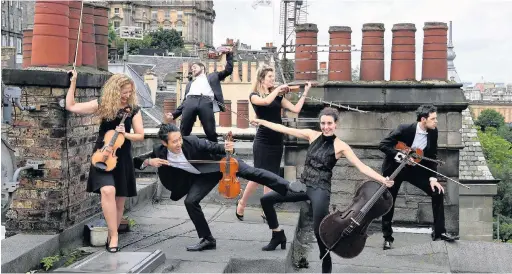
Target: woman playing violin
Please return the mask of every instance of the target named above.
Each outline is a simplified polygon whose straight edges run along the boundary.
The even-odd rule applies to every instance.
[[[263,65],[256,71],[257,79],[254,84],[250,96],[250,101],[258,118],[282,125],[281,113],[283,108],[298,114],[301,110],[311,85],[309,81],[305,87],[303,95],[295,105],[282,96],[287,93],[290,88],[286,85],[281,85],[274,89],[274,70],[269,65]],[[274,131],[263,126],[260,126],[257,131],[253,145],[254,167],[261,168],[279,175],[280,171],[280,164],[284,149],[283,140],[283,135],[279,132]],[[247,185],[241,198],[237,204],[236,215],[239,220],[243,221],[243,217],[244,209],[249,198],[259,185],[251,181]],[[264,187],[264,194],[271,191],[268,187]],[[265,215],[261,216],[265,221]]]
[[[336,129],[336,123],[338,119],[338,111],[332,108],[325,108],[320,113],[320,124],[321,132],[309,129],[299,129],[291,128],[264,120],[256,119],[251,122],[255,125],[262,125],[273,130],[307,140],[310,144],[308,149],[304,166],[304,170],[301,175],[301,183],[305,184],[307,188],[306,193],[290,193],[285,196],[272,192],[265,194],[261,199],[261,204],[267,219],[269,227],[272,231],[272,237],[269,244],[262,248],[266,251],[274,250],[279,244],[283,248],[285,247],[286,239],[285,233],[279,226],[276,213],[274,207],[275,203],[292,202],[310,200],[313,212],[313,226],[315,234],[320,251],[320,259],[326,254],[326,248],[319,236],[319,226],[324,217],[330,213],[328,209],[330,202],[332,171],[338,159],[343,156],[351,163],[362,173],[371,178],[389,187],[393,186],[393,181],[387,179],[360,161],[354,153],[349,145],[337,138],[334,133]],[[322,272],[327,273],[331,272],[332,268],[331,256],[327,254],[322,263]]]
[[[118,229],[123,215],[125,199],[137,195],[135,175],[131,152],[131,141],[143,141],[144,135],[142,117],[137,104],[137,97],[134,82],[127,76],[123,74],[115,74],[108,79],[102,89],[100,98],[77,104],[74,99],[76,87],[77,73],[74,69],[72,73],[71,84],[66,97],[66,110],[81,115],[97,114],[101,120],[98,137],[94,147],[94,152],[104,147],[105,135],[110,130],[115,130],[125,137],[124,143],[116,150],[117,162],[115,168],[109,172],[99,169],[91,164],[87,186],[87,191],[101,194],[101,205],[108,229],[108,236],[106,246],[107,251],[113,253],[119,251],[118,244]],[[123,114],[127,114],[124,123],[120,124]],[[134,133],[130,133],[133,126]]]

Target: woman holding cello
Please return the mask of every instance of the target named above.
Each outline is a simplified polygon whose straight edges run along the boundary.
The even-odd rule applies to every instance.
[[[134,81],[124,74],[115,74],[108,79],[102,89],[100,98],[81,103],[76,103],[74,98],[76,88],[77,72],[72,70],[71,84],[66,96],[66,110],[73,113],[85,115],[94,114],[98,115],[101,121],[92,159],[86,191],[101,194],[101,205],[108,229],[108,235],[105,247],[108,252],[114,253],[118,251],[118,229],[123,215],[125,199],[137,195],[135,174],[131,152],[131,141],[141,141],[145,138],[140,108],[137,104],[137,98]],[[129,133],[133,127],[135,133]]]
[[[252,88],[252,92],[249,96],[250,101],[258,118],[282,125],[281,113],[283,109],[287,109],[294,113],[299,113],[301,110],[311,85],[309,82],[305,87],[304,94],[295,105],[285,98],[284,94],[288,92],[290,88],[286,85],[277,86],[274,90],[274,83],[275,77],[273,68],[267,65],[262,65],[256,72],[257,78]],[[261,125],[258,129],[254,139],[253,149],[254,163],[254,167],[264,169],[273,173],[279,176],[281,159],[283,154],[284,147],[282,134],[267,128]],[[249,198],[256,189],[259,184],[249,181],[243,193],[242,198],[237,202],[236,213],[236,217],[243,222],[243,215],[246,204]],[[272,190],[265,186],[264,189],[264,195]],[[265,222],[265,216],[261,215],[261,216]]]
[[[266,251],[274,250],[279,245],[284,249],[286,245],[286,238],[284,232],[279,226],[276,213],[273,204],[287,202],[294,202],[310,200],[313,212],[313,224],[315,234],[320,251],[320,259],[326,254],[326,248],[319,236],[319,226],[324,217],[329,214],[329,209],[330,200],[332,171],[338,159],[343,156],[362,173],[389,187],[393,186],[393,181],[387,179],[360,161],[354,153],[349,145],[337,138],[334,134],[338,117],[338,111],[332,108],[324,108],[319,114],[321,132],[309,129],[296,129],[263,120],[256,119],[251,122],[254,125],[262,125],[272,130],[291,135],[309,141],[310,145],[308,149],[304,166],[300,181],[307,186],[307,191],[302,193],[288,193],[285,197],[274,192],[267,193],[261,199],[261,205],[266,216],[269,227],[272,231],[272,237],[269,244],[262,249]],[[330,255],[327,255],[322,262],[322,273],[330,273],[332,270],[332,263]]]

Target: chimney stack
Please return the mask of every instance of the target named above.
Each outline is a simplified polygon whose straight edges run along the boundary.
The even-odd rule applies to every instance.
[[[415,35],[416,29],[414,24],[408,23],[402,23],[394,25],[392,29],[393,34],[392,43],[391,69],[390,78],[391,81],[401,81],[414,80],[416,79],[415,64]]]
[[[103,70],[108,71],[108,15],[109,9],[106,7],[97,6],[94,10],[94,20],[95,40],[96,58],[97,68]]]
[[[426,22],[424,28],[423,54],[422,71],[422,80],[441,80],[446,81],[448,76],[447,65],[447,33],[448,27],[446,23],[440,22]]]
[[[32,44],[31,65],[36,66],[48,66],[52,67],[65,66],[69,64],[69,2],[65,1],[44,1],[38,0],[35,4],[34,26],[33,31]]]
[[[329,62],[328,81],[351,81],[351,28],[347,26],[331,26],[329,29],[330,38],[329,47]]]
[[[384,80],[384,30],[385,32],[384,24],[380,23],[368,23],[363,25],[362,32],[363,30],[360,70],[360,80],[365,81],[380,81]]]
[[[22,66],[23,68],[30,67],[31,65],[32,44],[33,29],[26,29],[24,30],[23,31],[23,61]]]
[[[82,58],[82,63],[84,66],[88,66],[96,68],[97,65],[96,58],[95,31],[94,26],[94,6],[84,3],[82,17],[82,27],[81,34],[83,51]]]
[[[76,53],[77,55],[76,62],[76,66],[82,66],[82,37],[80,37],[80,41],[78,43],[78,54],[76,51],[78,35],[78,31],[80,22],[81,6],[82,1],[69,1],[69,60],[69,64],[73,65]]]
[[[295,63],[295,80],[309,80],[313,81],[317,79],[317,61],[318,57],[317,52],[317,39],[318,29],[316,24],[308,23],[303,24],[296,25],[296,40]]]

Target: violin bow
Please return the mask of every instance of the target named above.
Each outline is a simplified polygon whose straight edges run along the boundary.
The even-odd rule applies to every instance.
[[[408,157],[406,157],[407,161],[409,162],[413,165],[417,165],[421,167],[437,174],[460,185],[468,189],[470,189],[470,187],[463,184],[444,175],[423,165],[410,160],[410,158]],[[414,154],[410,154],[406,156],[410,156],[414,157]],[[421,158],[425,158],[423,157],[418,157]],[[402,154],[404,153],[400,152],[398,153],[402,153]]]

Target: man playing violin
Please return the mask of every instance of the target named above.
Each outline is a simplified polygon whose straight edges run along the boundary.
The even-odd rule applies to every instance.
[[[437,108],[432,105],[421,105],[416,112],[418,121],[411,124],[403,124],[393,131],[384,139],[380,142],[379,149],[386,154],[383,164],[382,171],[384,176],[390,176],[399,165],[394,159],[398,152],[395,148],[395,146],[399,140],[412,149],[421,149],[425,157],[432,159],[436,159],[437,155],[437,143],[438,137],[437,122]],[[404,168],[397,176],[394,180],[395,183],[389,190],[393,197],[393,206],[389,212],[382,217],[382,230],[384,239],[383,250],[390,249],[394,239],[392,236],[392,221],[396,197],[402,182],[406,181],[422,190],[432,198],[432,206],[434,222],[434,229],[431,236],[433,240],[441,239],[447,241],[453,241],[459,238],[447,233],[445,227],[444,207],[443,200],[444,189],[437,180],[435,173],[419,166],[410,165]],[[419,163],[433,170],[437,170],[436,162],[430,161],[424,159]]]
[[[192,135],[183,137],[176,125],[170,124],[162,124],[157,135],[162,143],[154,147],[152,152],[134,158],[134,166],[139,169],[143,169],[149,166],[157,167],[160,180],[164,187],[171,191],[170,199],[176,201],[186,196],[184,204],[201,240],[197,244],[187,247],[187,251],[199,251],[216,248],[216,241],[211,232],[200,205],[201,200],[217,185],[222,177],[219,160],[226,156],[226,151],[234,151],[233,142],[227,141],[222,145]],[[237,176],[269,187],[281,195],[285,195],[289,192],[302,192],[306,189],[304,185],[298,182],[290,182],[269,171],[252,167],[241,160],[237,159],[239,166]]]
[[[215,121],[214,112],[225,111],[221,82],[231,74],[233,70],[233,53],[231,48],[227,48],[223,50],[226,54],[226,65],[224,70],[210,73],[206,76],[205,65],[199,61],[192,64],[191,69],[194,79],[189,82],[186,87],[182,102],[178,108],[172,113],[166,113],[166,120],[176,119],[182,114],[181,131],[184,137],[191,134],[193,126],[197,117],[199,117],[206,135],[207,139],[213,142],[217,142],[217,135],[215,125]],[[218,105],[214,100],[220,103]]]

